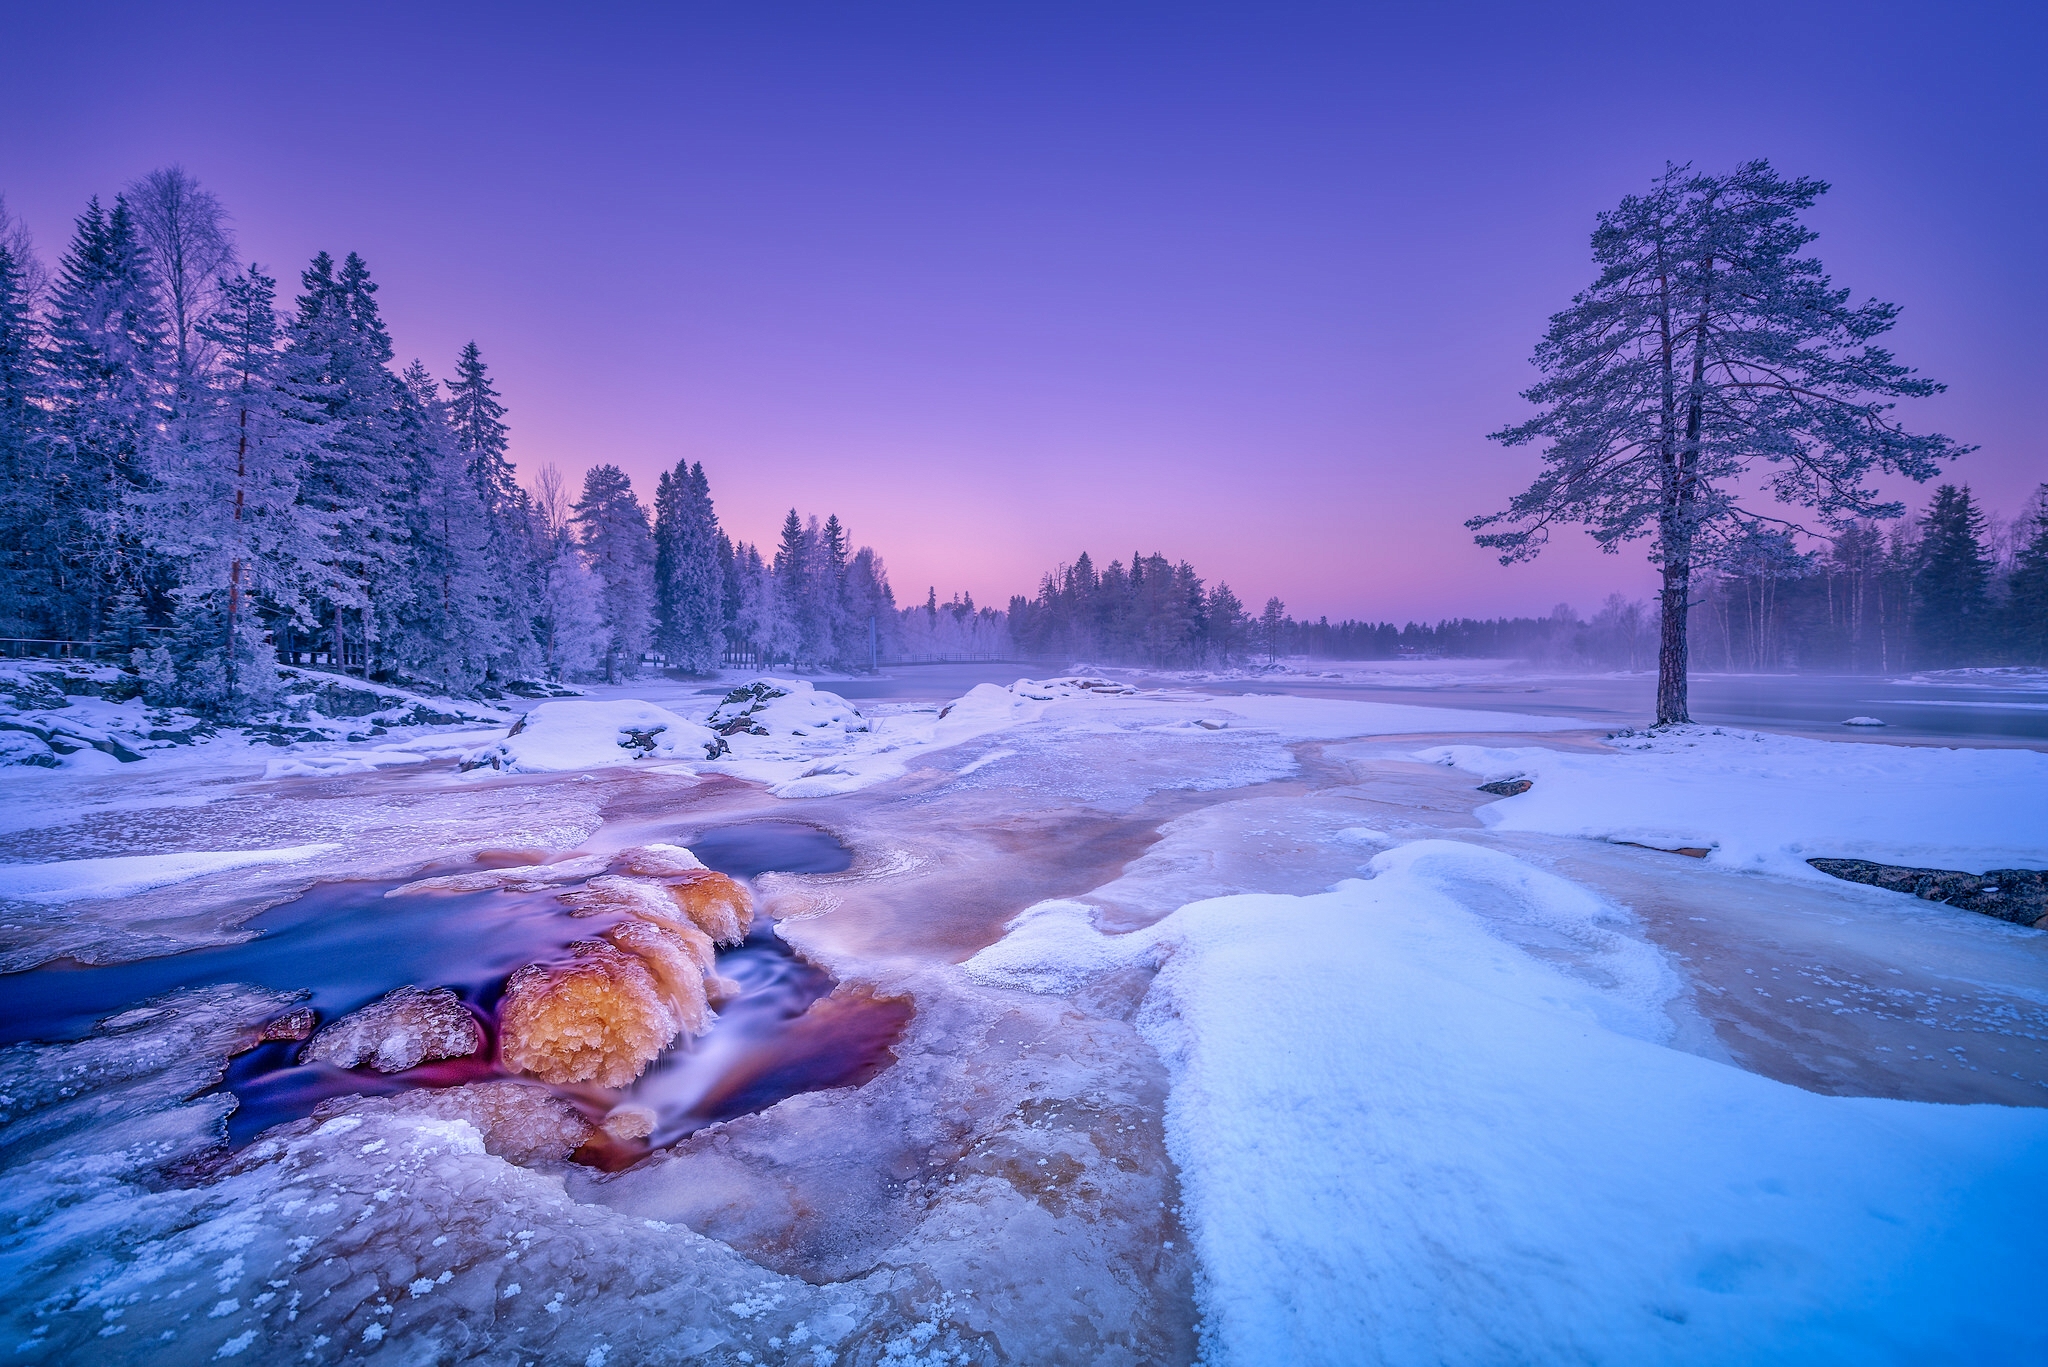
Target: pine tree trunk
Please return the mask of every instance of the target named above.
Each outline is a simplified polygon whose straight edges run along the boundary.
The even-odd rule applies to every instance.
[[[1688,662],[1687,615],[1690,586],[1689,564],[1666,564],[1663,574],[1657,703],[1657,725],[1690,723],[1687,694],[1687,668]]]

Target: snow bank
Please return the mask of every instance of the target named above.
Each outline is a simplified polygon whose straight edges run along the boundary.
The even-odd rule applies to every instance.
[[[297,862],[340,848],[334,843],[318,843],[264,850],[184,853],[98,858],[29,865],[0,865],[0,899],[58,904],[87,899],[128,896],[225,870],[258,865]]]
[[[1720,865],[1819,878],[1804,862],[1808,857],[1841,857],[1978,872],[1995,867],[2040,867],[2048,863],[2048,754],[2016,749],[1945,749],[1812,740],[1696,726],[1614,738],[1610,754],[1455,746],[1424,750],[1418,758],[1450,765],[1484,780],[1530,777],[1529,792],[1479,808],[1481,818],[1496,829],[1634,842],[1664,848],[1707,847]]]
[[[1653,961],[1606,942],[1614,914],[1582,890],[1504,855],[1457,842],[1423,841],[1378,856],[1372,877],[1314,896],[1245,895],[1198,902],[1129,937],[1099,935],[1078,903],[1043,904],[965,966],[977,980],[1039,991],[1068,991],[1104,971],[1137,963],[1158,968],[1137,1020],[1171,1072],[1168,1135],[1200,1264],[1205,1358],[1220,1363],[2024,1361],[2048,1354],[2032,1283],[2047,1208],[2048,1112],[1823,1097],[1659,1045],[1657,1003],[1671,980]],[[1498,918],[1503,898],[1574,947],[1553,964],[1492,936],[1472,904]]]
[[[471,752],[462,762],[464,769],[487,768],[515,773],[542,773],[626,765],[643,759],[700,761],[715,749],[718,738],[709,728],[650,703],[632,699],[612,701],[561,700],[541,703],[521,718],[503,740]]]
[[[137,676],[111,666],[76,662],[26,661],[0,664],[0,766],[112,770],[121,765],[182,750],[189,754],[252,747],[293,747],[295,758],[273,762],[271,776],[360,772],[385,764],[415,762],[420,758],[345,759],[334,755],[299,756],[300,745],[360,745],[396,728],[419,729],[508,724],[512,714],[488,705],[431,696],[353,678],[300,669],[280,668],[281,708],[240,726],[213,723],[186,709],[150,705],[140,697],[144,685]]]

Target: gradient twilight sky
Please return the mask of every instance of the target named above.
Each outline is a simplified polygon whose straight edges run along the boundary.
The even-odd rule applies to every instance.
[[[366,256],[400,352],[448,375],[461,343],[478,340],[509,406],[520,471],[617,462],[648,499],[656,472],[681,457],[704,461],[723,522],[740,538],[771,540],[785,508],[837,513],[885,556],[901,600],[963,588],[997,603],[1085,547],[1101,561],[1158,548],[1257,601],[1278,593],[1296,614],[1404,618],[1533,611],[1651,588],[1639,555],[1599,557],[1576,532],[1533,565],[1504,570],[1471,544],[1461,519],[1499,506],[1534,473],[1534,455],[1497,449],[1482,434],[1526,414],[1527,356],[1547,317],[1588,281],[1592,217],[1676,159],[1719,170],[1756,155],[1835,184],[1811,219],[1836,282],[1901,304],[1900,356],[1952,387],[1913,420],[1982,446],[1957,472],[2005,514],[2048,476],[2048,6],[2030,4],[1374,5],[1029,3],[556,5],[27,4],[0,0],[0,191],[53,261],[87,197],[177,161],[227,201],[244,252],[289,283],[316,249]]]

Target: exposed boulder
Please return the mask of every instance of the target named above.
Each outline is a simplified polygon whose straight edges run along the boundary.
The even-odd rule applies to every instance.
[[[1479,785],[1478,791],[1501,797],[1510,797],[1519,795],[1528,791],[1533,787],[1533,781],[1525,777],[1495,781]]]
[[[1895,866],[1857,859],[1810,858],[1806,862],[1820,871],[1840,879],[1870,885],[1984,914],[2018,924],[2032,926],[2048,923],[2048,870],[1998,869],[1978,875],[1959,871]]]

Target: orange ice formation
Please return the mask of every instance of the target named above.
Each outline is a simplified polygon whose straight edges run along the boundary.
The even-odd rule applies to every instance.
[[[553,1084],[593,1083],[609,1087],[627,1086],[681,1033],[701,1034],[710,1027],[712,1001],[725,997],[731,985],[715,975],[715,944],[736,945],[745,937],[753,918],[752,896],[741,883],[705,868],[681,846],[649,845],[626,851],[612,863],[624,872],[597,878],[560,896],[575,916],[618,916],[598,939],[577,942],[569,963],[528,965],[511,976],[500,1011],[500,1052],[506,1065]]]

